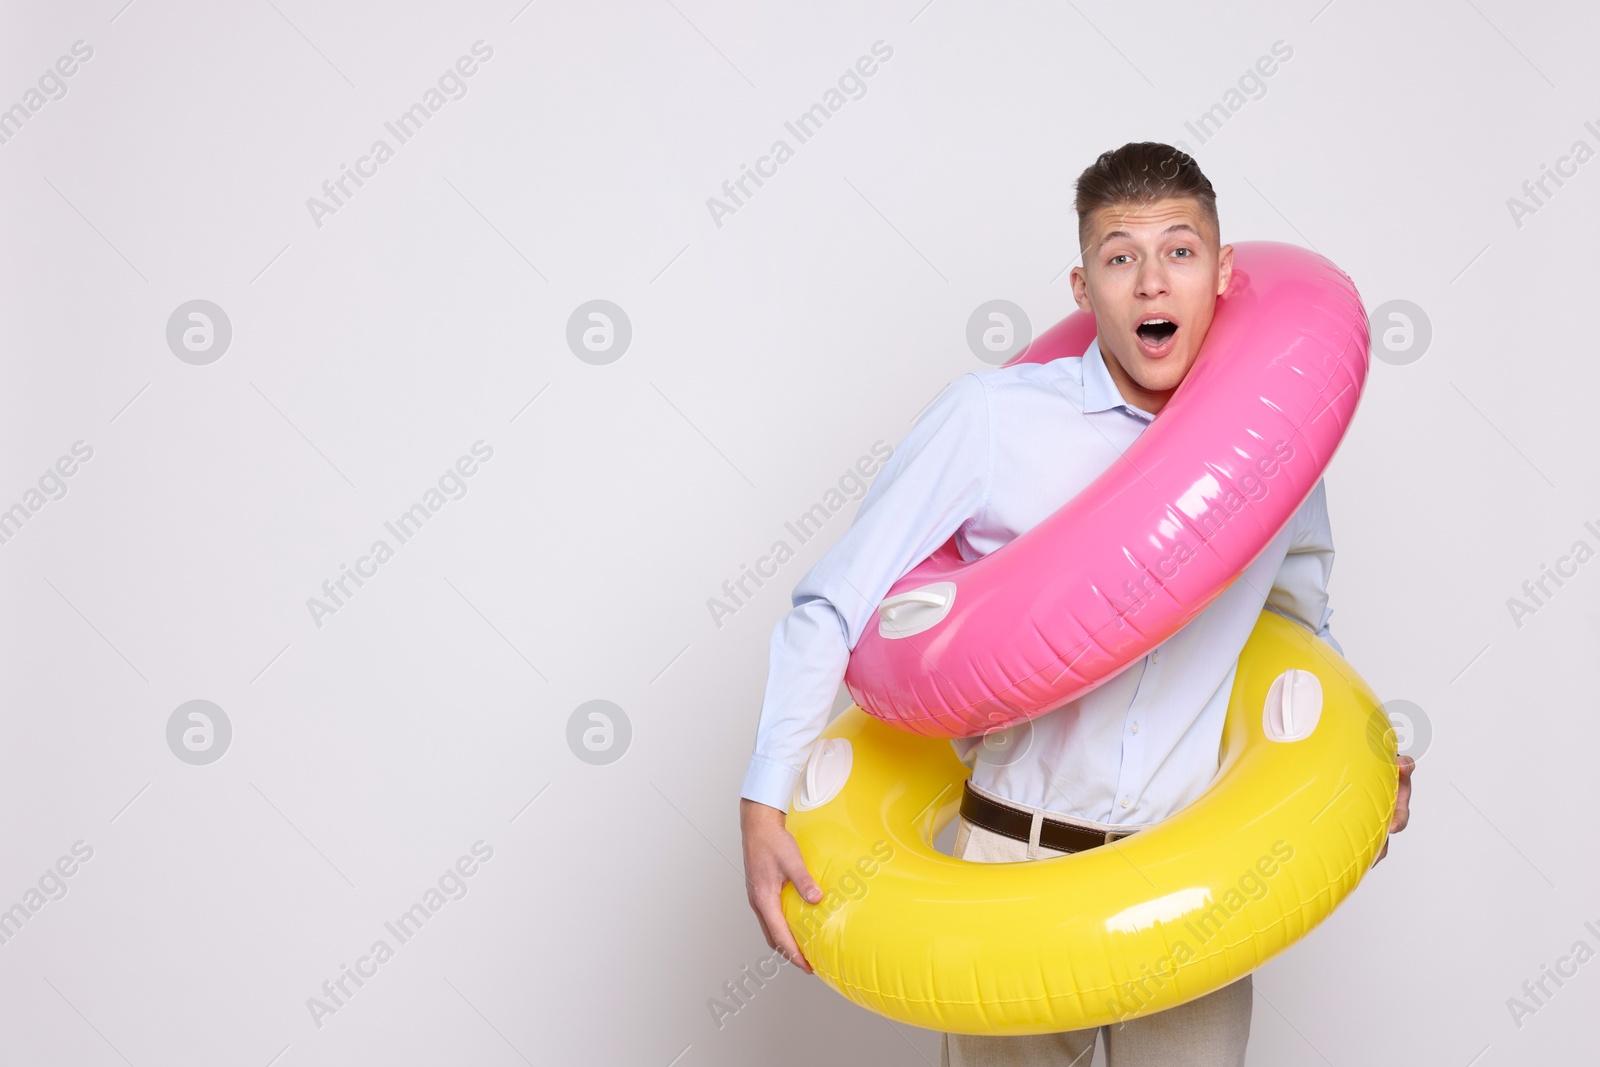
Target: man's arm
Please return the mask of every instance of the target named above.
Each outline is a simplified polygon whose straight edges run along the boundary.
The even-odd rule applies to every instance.
[[[1268,605],[1314,631],[1343,656],[1343,649],[1329,632],[1328,621],[1332,613],[1328,606],[1327,584],[1334,554],[1324,481],[1320,479],[1293,520],[1296,525],[1290,547],[1267,599]],[[1397,756],[1397,795],[1388,830],[1390,836],[1405,829],[1409,821],[1409,806],[1415,760],[1409,756]],[[1387,837],[1372,866],[1387,856],[1390,844]]]
[[[774,628],[767,685],[754,749],[741,790],[740,821],[748,899],[769,945],[807,973],[814,973],[796,944],[781,909],[781,891],[788,881],[813,905],[823,898],[785,824],[792,791],[821,732],[848,664],[849,655],[889,587],[984,507],[990,460],[987,388],[972,372],[951,383],[935,399],[885,465],[863,499],[854,523],[795,586],[792,609]]]

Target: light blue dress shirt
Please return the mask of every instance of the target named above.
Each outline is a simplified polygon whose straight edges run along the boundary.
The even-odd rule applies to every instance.
[[[963,560],[990,553],[1050,515],[1112,465],[1156,416],[1126,404],[1106,368],[1096,339],[1082,357],[969,371],[945,387],[920,417],[865,494],[852,525],[799,581],[771,639],[769,671],[754,749],[740,795],[785,811],[812,747],[828,721],[851,653],[890,586],[954,534]],[[1240,653],[1264,605],[1316,632],[1342,652],[1328,630],[1327,582],[1334,554],[1323,481],[1319,482],[1291,520],[1246,570],[1197,617],[1143,659],[1077,700],[987,738],[955,738],[950,743],[973,771],[972,785],[1000,798],[1102,827],[1141,828],[1175,813],[1204,793],[1217,772],[1222,728]]]

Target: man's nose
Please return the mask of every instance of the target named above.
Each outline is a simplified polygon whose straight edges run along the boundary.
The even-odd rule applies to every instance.
[[[1166,271],[1158,261],[1146,261],[1141,267],[1137,279],[1137,291],[1139,296],[1150,297],[1164,295],[1169,291]]]

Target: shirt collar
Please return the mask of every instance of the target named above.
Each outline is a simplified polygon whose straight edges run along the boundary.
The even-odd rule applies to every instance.
[[[1148,422],[1154,419],[1154,414],[1132,406],[1125,401],[1106,367],[1096,336],[1085,351],[1082,360],[1083,396],[1083,410],[1086,414],[1120,408]]]

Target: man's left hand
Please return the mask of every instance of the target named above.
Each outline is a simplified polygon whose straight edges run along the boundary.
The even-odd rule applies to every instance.
[[[1402,831],[1406,828],[1409,818],[1409,803],[1411,792],[1411,778],[1416,762],[1411,756],[1397,756],[1398,782],[1395,805],[1389,828],[1389,836]],[[1372,865],[1375,866],[1387,855],[1390,840],[1386,837],[1383,847]]]

